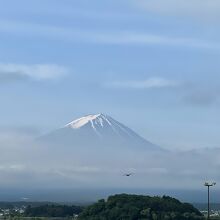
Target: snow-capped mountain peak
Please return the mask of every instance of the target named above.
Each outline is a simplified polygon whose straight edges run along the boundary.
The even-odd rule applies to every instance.
[[[92,114],[82,117],[71,122],[64,126],[66,127],[74,129],[78,129],[88,124],[90,124],[92,128],[96,128],[94,127],[99,126],[103,127],[104,126],[104,122],[107,122],[111,126],[110,117],[101,113],[99,114]]]
[[[109,116],[101,113],[99,114],[90,114],[82,117],[71,122],[67,124],[63,127],[52,132],[48,135],[43,137],[43,139],[53,143],[70,146],[72,145],[77,146],[83,149],[89,147],[95,147],[93,148],[101,147],[110,148],[126,148],[153,149],[159,149],[161,148],[146,140],[142,137],[126,126]]]

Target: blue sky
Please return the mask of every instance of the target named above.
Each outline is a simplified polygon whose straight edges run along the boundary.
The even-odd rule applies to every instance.
[[[173,0],[139,0],[119,0],[115,1],[97,0],[92,1],[58,0],[9,0],[0,3],[0,100],[1,104],[0,125],[2,132],[6,130],[36,130],[41,133],[47,132],[63,125],[72,120],[85,114],[102,112],[107,114],[127,125],[149,140],[164,147],[183,149],[206,147],[218,147],[220,139],[219,135],[220,79],[219,73],[220,65],[219,16],[220,4],[217,0],[209,1],[193,0],[189,2],[182,0],[177,2]]]

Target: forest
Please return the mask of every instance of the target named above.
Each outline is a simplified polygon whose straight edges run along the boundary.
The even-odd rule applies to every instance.
[[[138,195],[133,195],[121,194],[119,195],[111,196],[106,200],[100,200],[96,203],[84,209],[82,213],[78,216],[80,220],[195,220],[204,219],[203,215],[195,208],[190,204],[186,203],[182,203],[178,200],[167,196],[160,197],[158,196],[154,197]]]

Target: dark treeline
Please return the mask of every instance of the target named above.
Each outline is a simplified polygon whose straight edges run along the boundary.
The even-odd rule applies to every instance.
[[[138,195],[133,195],[121,194],[119,195],[111,196],[106,200],[100,200],[96,203],[89,206],[83,207],[72,205],[68,205],[52,203],[45,204],[45,203],[16,203],[11,204],[9,203],[1,203],[0,206],[7,208],[17,207],[23,205],[22,209],[25,211],[22,214],[14,210],[9,214],[10,216],[37,217],[70,217],[75,215],[79,215],[79,220],[197,220],[203,220],[204,218],[200,212],[195,208],[191,205],[187,203],[182,203],[178,200],[167,196],[160,197],[158,196],[154,197]]]
[[[34,207],[28,206],[25,211],[24,216],[29,217],[69,217],[74,215],[75,214],[80,214],[78,213],[82,212],[82,208],[78,206],[57,205],[41,205],[43,206]]]
[[[186,203],[182,203],[176,199],[166,196],[160,197],[156,197],[133,195],[122,194],[120,195],[110,196],[107,201],[101,200],[94,204],[85,208],[83,212],[79,216],[79,220],[193,220],[204,219],[201,213],[195,208],[191,205]]]

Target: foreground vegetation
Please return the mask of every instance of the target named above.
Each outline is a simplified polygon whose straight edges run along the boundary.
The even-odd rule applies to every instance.
[[[4,219],[17,220],[71,220],[75,219],[80,220],[197,220],[205,220],[204,216],[195,208],[191,205],[186,203],[182,203],[176,199],[167,196],[159,197],[155,197],[136,195],[121,194],[119,195],[111,196],[106,200],[100,200],[93,205],[81,207],[83,206],[66,205],[46,202],[16,202],[10,203],[4,202],[0,202],[0,220]],[[220,217],[211,217],[212,220],[220,220]],[[203,205],[201,210],[205,210],[206,206]],[[217,208],[216,213],[211,214],[220,213]]]
[[[82,213],[79,216],[79,220],[195,220],[204,219],[201,213],[195,208],[191,205],[186,203],[182,203],[175,199],[167,196],[159,197],[142,196],[134,195],[121,194],[121,195],[110,196],[107,201],[101,200],[94,204],[84,209]]]

